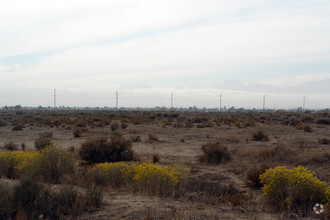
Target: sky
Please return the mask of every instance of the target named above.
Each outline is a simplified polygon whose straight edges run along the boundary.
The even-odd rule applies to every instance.
[[[220,93],[222,107],[262,108],[264,95],[267,108],[293,108],[302,107],[304,99],[306,108],[317,109],[330,108],[330,2],[326,0],[200,0],[169,0],[165,1],[137,0],[50,1],[34,0],[27,1],[17,0],[6,1],[0,0],[0,108],[7,105],[38,106],[54,106],[54,89],[56,89],[56,106],[64,106],[115,107],[115,93],[118,91],[119,107],[150,107],[159,106],[170,107],[172,92],[174,107],[193,107],[220,108]]]

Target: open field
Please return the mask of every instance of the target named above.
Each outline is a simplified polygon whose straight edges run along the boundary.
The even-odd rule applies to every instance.
[[[186,167],[190,171],[169,194],[140,190],[137,185],[124,184],[114,185],[102,183],[103,203],[90,210],[75,215],[80,219],[273,219],[294,219],[302,217],[308,219],[317,219],[324,218],[314,214],[313,210],[301,213],[297,209],[280,209],[269,202],[263,194],[263,191],[246,177],[262,167],[273,168],[281,165],[291,169],[300,165],[314,172],[317,178],[328,183],[330,182],[330,114],[326,112],[308,112],[302,113],[288,112],[172,112],[134,111],[121,111],[19,110],[1,110],[0,115],[0,151],[7,152],[10,142],[18,151],[22,151],[22,144],[25,151],[36,150],[35,143],[42,133],[52,134],[51,141],[52,145],[69,152],[75,161],[74,172],[69,175],[60,176],[53,187],[61,187],[69,184],[83,189],[88,181],[81,173],[91,168],[80,157],[79,150],[84,142],[99,137],[122,136],[131,142],[137,164],[157,160],[160,167],[170,166],[175,163]],[[207,146],[218,142],[226,157],[216,163],[202,158],[203,153],[202,146]],[[24,173],[9,177],[1,173],[0,188],[12,189]],[[48,182],[42,178],[37,177],[38,182]],[[261,135],[261,139],[256,135],[259,131]],[[325,211],[329,212],[329,207],[325,207]],[[79,131],[75,138],[74,131]]]

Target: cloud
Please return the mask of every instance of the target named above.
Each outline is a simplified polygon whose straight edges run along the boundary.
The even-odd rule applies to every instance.
[[[244,84],[258,82],[274,86],[293,86],[316,80],[328,79],[330,54],[330,18],[329,14],[330,4],[325,1],[266,1],[262,0],[242,1],[209,0],[157,1],[140,1],[134,0],[112,1],[99,0],[93,1],[65,1],[48,2],[35,0],[24,2],[14,0],[4,2],[0,10],[0,19],[7,22],[0,22],[0,64],[1,88],[43,89],[58,88],[63,90],[108,92],[115,90],[126,84],[135,87],[139,85],[149,85],[153,92],[164,87],[169,88],[207,88],[227,80],[237,79]]]
[[[305,83],[321,81],[330,79],[330,73],[325,73],[323,74],[312,74],[300,75],[292,77],[287,77],[275,78],[262,81],[261,82],[261,83],[273,86],[282,87],[291,87],[300,85]]]

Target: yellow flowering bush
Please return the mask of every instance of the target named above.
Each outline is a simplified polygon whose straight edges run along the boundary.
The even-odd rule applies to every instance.
[[[38,152],[34,151],[24,151],[20,152],[16,151],[10,151],[8,152],[0,152],[0,176],[4,175],[8,178],[14,178],[20,175],[28,164],[32,161],[36,160],[39,156],[40,155]]]
[[[139,187],[139,189],[153,194],[168,195],[172,193],[176,187],[180,185],[184,176],[188,173],[188,169],[182,168],[178,165],[167,166],[161,167],[157,164],[153,164],[149,162],[150,163],[144,163],[137,166],[135,170],[135,174],[133,178],[134,183]]]
[[[111,163],[107,162],[105,163],[101,163],[94,166],[93,170],[96,171],[101,171],[101,173],[105,174],[111,186],[118,187],[124,185],[132,181],[135,171],[135,163],[115,162]]]
[[[277,167],[266,170],[266,172],[260,176],[261,183],[264,184],[263,190],[264,194],[269,200],[272,203],[282,210],[291,210],[298,211],[302,213],[307,213],[311,211],[313,206],[318,203],[326,204],[330,202],[330,186],[325,182],[321,181],[316,177],[314,173],[307,169],[301,166],[299,166],[293,169],[288,169],[284,166],[282,167]]]
[[[0,152],[0,176],[4,175],[8,178],[16,178],[21,175],[23,175],[41,179],[47,182],[57,183],[59,181],[60,177],[66,174],[74,172],[74,160],[69,153],[63,150],[57,148],[53,146],[49,146],[39,151],[27,151],[17,152],[19,151]]]
[[[103,172],[107,177],[111,185],[116,187],[126,185],[132,186],[139,191],[147,192],[153,194],[168,195],[172,193],[174,189],[180,185],[189,172],[188,168],[184,166],[178,164],[174,164],[169,166],[159,166],[158,164],[146,163],[135,163],[115,162],[113,163],[101,163],[94,166],[93,170]]]

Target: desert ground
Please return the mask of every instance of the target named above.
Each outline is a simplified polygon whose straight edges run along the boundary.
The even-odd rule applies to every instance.
[[[314,172],[317,178],[330,184],[330,149],[329,145],[330,133],[329,127],[330,115],[327,111],[319,112],[289,112],[285,111],[269,112],[211,112],[149,111],[53,110],[0,110],[0,152],[7,152],[6,145],[11,142],[22,152],[21,146],[24,142],[25,151],[36,150],[35,142],[40,133],[47,132],[52,133],[52,144],[59,148],[69,151],[79,161],[77,167],[85,166],[79,155],[79,150],[85,141],[97,137],[110,137],[114,131],[119,132],[126,140],[132,140],[132,149],[139,158],[140,163],[153,162],[153,155],[157,155],[158,166],[165,166],[175,163],[179,163],[189,168],[189,173],[187,179],[176,193],[167,196],[153,195],[147,192],[141,192],[125,187],[106,187],[102,188],[103,196],[102,206],[75,216],[67,215],[63,218],[92,219],[301,219],[326,219],[325,215],[316,215],[312,210],[305,215],[292,211],[279,210],[267,201],[261,188],[254,187],[247,177],[248,173],[263,166],[270,168],[285,166],[291,169],[300,165]],[[210,143],[218,143],[227,149],[230,160],[216,163],[201,162],[200,157],[203,153],[202,146]],[[20,177],[10,179],[2,175],[0,186],[10,188],[19,182]],[[256,132],[260,132],[268,138],[261,140],[255,139]],[[111,125],[115,121],[121,126],[117,129],[112,129]],[[74,129],[79,129],[80,133],[76,138],[73,133]],[[67,180],[57,185],[70,184]]]

